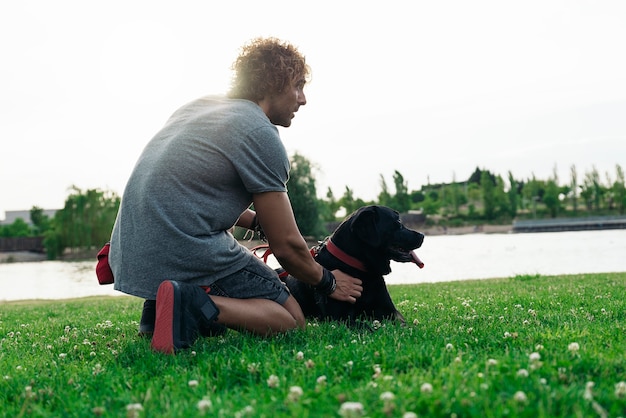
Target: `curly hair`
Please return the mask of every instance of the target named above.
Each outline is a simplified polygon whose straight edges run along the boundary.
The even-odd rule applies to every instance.
[[[256,102],[269,95],[280,93],[294,82],[302,78],[307,82],[310,78],[310,68],[306,63],[305,58],[294,46],[275,38],[256,38],[243,46],[239,55],[231,67],[234,73],[229,97],[250,100]]]

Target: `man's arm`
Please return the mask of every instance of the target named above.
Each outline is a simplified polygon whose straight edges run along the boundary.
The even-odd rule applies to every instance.
[[[322,281],[323,268],[312,257],[305,241],[298,229],[287,193],[283,192],[267,192],[253,195],[253,200],[257,219],[263,230],[274,255],[279,262],[291,275],[304,282],[316,286]],[[336,290],[329,296],[335,299],[354,303],[361,294],[362,290],[361,281],[338,270],[333,270],[337,285]]]

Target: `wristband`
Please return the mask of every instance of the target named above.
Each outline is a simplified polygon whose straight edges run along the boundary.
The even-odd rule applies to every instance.
[[[337,284],[336,283],[336,279],[332,272],[324,268],[322,278],[319,284],[314,288],[319,292],[327,296],[331,295],[336,289]]]
[[[257,218],[256,214],[255,214],[250,227],[249,229],[253,231],[254,231],[254,233],[258,234],[260,240],[266,242],[267,242],[267,240],[263,230],[260,225]]]

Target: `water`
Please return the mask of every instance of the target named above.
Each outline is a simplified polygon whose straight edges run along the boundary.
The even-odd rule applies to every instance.
[[[483,234],[427,236],[422,248],[416,251],[426,266],[421,270],[414,264],[392,263],[392,273],[386,277],[387,284],[403,284],[506,277],[521,275],[546,275],[615,272],[626,272],[626,230],[515,234]],[[113,285],[99,286],[95,276],[95,262],[69,262],[45,261],[25,263],[0,264],[0,301],[31,299],[59,299],[101,295],[122,295],[113,290]]]

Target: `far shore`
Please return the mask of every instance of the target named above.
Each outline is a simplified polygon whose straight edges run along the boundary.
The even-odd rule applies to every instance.
[[[427,236],[452,235],[457,235],[481,233],[485,234],[498,233],[508,233],[512,232],[512,225],[479,225],[475,226],[451,227],[432,226],[425,228],[416,228]],[[0,252],[0,263],[30,262],[39,261],[44,261],[47,259],[46,254],[36,252],[18,251],[16,252]],[[80,259],[84,260],[95,259],[96,251],[92,254],[85,254],[81,257],[71,256],[65,257],[61,260],[66,261]],[[248,247],[252,247],[260,243],[253,241],[247,241],[242,243]]]

